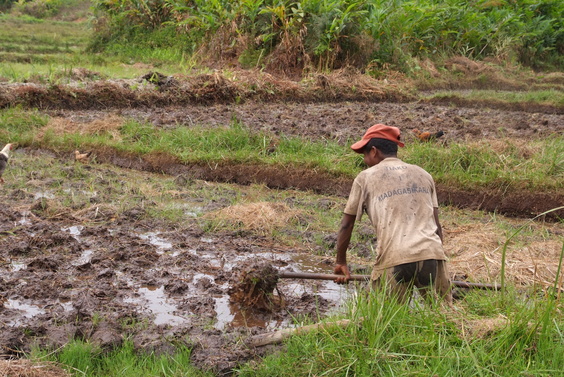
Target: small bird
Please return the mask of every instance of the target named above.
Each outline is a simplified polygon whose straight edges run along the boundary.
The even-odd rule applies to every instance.
[[[434,133],[426,131],[423,132],[416,128],[411,131],[415,134],[415,135],[420,141],[427,142],[435,140],[443,136],[444,132],[443,131],[439,131]]]
[[[4,171],[8,163],[10,150],[14,149],[13,148],[13,144],[8,142],[0,152],[0,183],[4,183],[4,181],[2,177]]]
[[[85,163],[89,161],[88,160],[91,154],[91,152],[81,153],[77,150],[76,149],[74,153],[75,157],[75,160],[81,162]]]

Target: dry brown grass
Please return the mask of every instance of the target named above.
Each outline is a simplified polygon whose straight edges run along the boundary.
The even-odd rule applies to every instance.
[[[503,248],[507,238],[494,223],[479,223],[461,225],[451,229],[445,229],[445,249],[450,257],[450,271],[454,273],[466,275],[468,281],[481,282],[499,282],[501,278],[500,273]],[[516,285],[527,286],[536,285],[544,287],[554,286],[560,256],[564,240],[553,239],[547,240],[537,239],[535,240],[527,240],[524,245],[518,242],[511,242],[507,247],[505,272],[507,281]],[[563,289],[562,274],[558,285]],[[541,225],[537,225],[535,231],[541,232]],[[554,227],[562,227],[556,223]]]
[[[67,377],[72,375],[65,370],[57,366],[56,364],[48,362],[36,362],[25,359],[19,359],[15,360],[0,360],[0,377]]]
[[[260,233],[268,233],[276,229],[286,226],[288,222],[300,215],[300,211],[290,208],[285,203],[257,202],[258,203],[241,204],[232,206],[206,214],[205,218],[222,221],[228,224],[242,228],[246,230],[256,231]]]
[[[47,132],[51,132],[58,136],[70,133],[77,133],[81,135],[86,135],[109,134],[114,139],[119,141],[121,137],[119,130],[125,122],[124,119],[116,115],[110,115],[102,119],[95,119],[90,122],[77,122],[67,118],[55,117],[50,119],[46,126],[43,127],[38,134],[38,138],[43,138]]]
[[[476,340],[477,339],[484,339],[492,336],[501,331],[510,324],[509,319],[501,314],[496,317],[472,318],[468,318],[468,313],[464,312],[455,312],[448,310],[447,315],[457,326],[460,330],[461,334],[464,338]]]

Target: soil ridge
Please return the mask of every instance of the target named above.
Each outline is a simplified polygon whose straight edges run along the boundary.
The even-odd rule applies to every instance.
[[[212,75],[200,75],[192,77],[176,78],[169,76],[162,80],[155,81],[151,79],[154,75],[147,74],[138,79],[101,80],[97,81],[74,81],[67,84],[11,83],[0,83],[0,109],[18,106],[43,110],[98,110],[136,108],[148,108],[210,104],[241,104],[249,101],[264,102],[281,102],[290,101],[300,103],[334,102],[341,103],[349,101],[368,102],[423,103],[471,108],[487,108],[509,111],[519,111],[531,113],[564,114],[564,106],[523,102],[512,103],[494,100],[469,100],[453,95],[439,98],[421,99],[403,82],[392,83],[368,78],[359,75],[347,77],[316,75],[312,80],[301,82],[267,76],[253,76],[230,80],[216,73]]]
[[[173,156],[162,154],[151,154],[141,157],[107,148],[93,151],[96,156],[96,161],[100,163],[110,163],[118,167],[217,182],[241,184],[241,185],[262,184],[274,189],[284,189],[309,190],[319,194],[334,195],[344,197],[348,196],[352,183],[352,178],[336,176],[328,172],[290,166],[255,164],[231,164],[183,163]],[[500,190],[493,190],[486,188],[477,188],[473,190],[459,188],[448,185],[437,183],[436,187],[439,204],[498,213],[506,216],[522,218],[533,218],[559,207],[564,203],[564,193],[551,190],[545,192],[510,189]],[[564,218],[564,208],[542,215],[541,220],[558,221]]]

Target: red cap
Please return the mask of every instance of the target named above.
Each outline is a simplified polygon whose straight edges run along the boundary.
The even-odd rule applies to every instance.
[[[354,143],[351,147],[354,151],[358,153],[362,153],[362,150],[367,143],[373,138],[379,138],[389,140],[395,142],[399,147],[404,147],[404,143],[400,142],[400,132],[399,128],[391,126],[387,126],[383,124],[377,124],[370,127],[366,132],[360,141]]]

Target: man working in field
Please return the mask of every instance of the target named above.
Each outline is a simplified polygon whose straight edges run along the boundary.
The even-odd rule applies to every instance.
[[[449,302],[451,301],[450,284],[446,270],[446,257],[442,245],[442,230],[438,217],[438,204],[434,182],[430,174],[420,167],[406,163],[397,158],[398,146],[405,146],[400,140],[400,129],[380,124],[376,124],[368,129],[362,139],[350,146],[355,152],[364,154],[364,162],[368,165],[367,169],[358,174],[353,183],[338,234],[335,273],[345,275],[335,280],[339,283],[346,283],[350,277],[350,272],[347,266],[346,254],[355,222],[366,212],[375,228],[377,239],[377,256],[371,278],[373,287],[385,285],[403,302],[409,300],[414,286],[420,289],[421,294],[425,297],[432,288]]]

